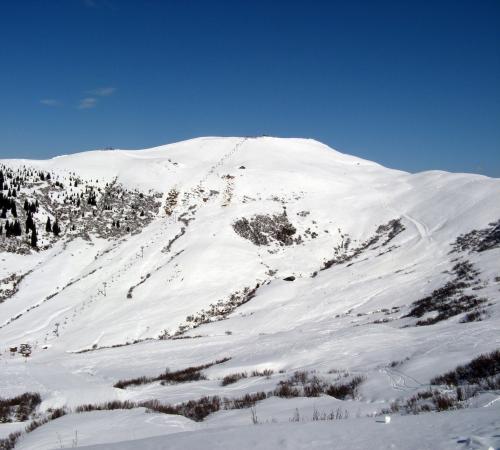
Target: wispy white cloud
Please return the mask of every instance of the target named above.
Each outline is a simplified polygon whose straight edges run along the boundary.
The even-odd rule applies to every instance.
[[[81,99],[78,105],[78,109],[89,109],[94,108],[97,104],[98,100],[96,98],[92,97],[88,97]]]
[[[101,97],[113,95],[116,90],[117,89],[114,87],[102,87],[100,88],[99,88],[88,91],[88,95],[89,94],[93,96],[101,96]]]
[[[109,86],[107,87],[102,87],[86,91],[87,97],[82,98],[79,102],[77,108],[80,109],[88,109],[95,108],[100,101],[104,97],[109,97],[115,93],[116,89],[117,88]]]
[[[48,98],[49,99],[44,99],[40,100],[40,103],[43,105],[52,107],[61,105],[61,103],[60,101],[56,99]]]

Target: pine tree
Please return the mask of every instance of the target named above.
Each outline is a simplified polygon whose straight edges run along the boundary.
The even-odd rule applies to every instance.
[[[22,231],[21,222],[20,224],[19,220],[16,220],[12,228],[12,234],[15,236],[20,236],[22,235]]]
[[[26,220],[26,233],[27,233],[34,228],[34,223],[31,212],[27,214],[29,215],[28,216]]]
[[[55,236],[58,236],[60,233],[60,227],[58,223],[58,220],[56,219],[52,227],[52,231]]]
[[[50,217],[47,217],[46,228],[46,232],[50,232],[52,231],[52,227],[50,219]]]
[[[26,212],[29,210],[29,203],[27,199],[25,199],[24,206],[25,207],[23,207]]]
[[[13,202],[12,201],[11,212],[14,218],[17,218],[17,209],[16,204],[17,203]]]
[[[87,198],[87,203],[92,206],[96,206],[97,202],[96,201],[96,194],[94,193],[90,193],[88,199]]]
[[[37,246],[37,236],[36,227],[33,227],[31,237],[31,246],[34,248],[38,247]]]

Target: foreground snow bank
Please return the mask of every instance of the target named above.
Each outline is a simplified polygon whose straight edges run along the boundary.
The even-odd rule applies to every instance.
[[[283,448],[290,449],[395,449],[416,450],[457,449],[487,449],[499,447],[498,421],[500,407],[485,408],[406,416],[393,416],[389,424],[384,423],[384,417],[317,422],[292,422],[251,425],[249,416],[249,425],[237,427],[211,428],[190,425],[188,421],[180,417],[151,414],[145,414],[141,411],[100,412],[62,418],[36,431],[19,444],[19,449],[43,449],[72,447],[69,437],[74,438],[74,429],[78,430],[78,447],[97,450],[157,450],[234,449],[271,450]],[[154,432],[160,435],[143,439],[129,440],[133,435],[137,437]]]
[[[194,429],[197,424],[184,417],[179,416],[151,413],[146,413],[144,407],[131,410],[98,411],[76,414],[70,414],[49,423],[24,436],[19,442],[16,448],[27,450],[46,450],[58,448],[71,448],[86,445],[114,443],[119,440],[129,440],[133,442],[138,439],[161,435],[162,438],[169,433],[177,433]]]

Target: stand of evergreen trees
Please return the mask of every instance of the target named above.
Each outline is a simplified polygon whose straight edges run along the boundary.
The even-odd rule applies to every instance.
[[[50,217],[47,217],[46,226],[45,228],[46,232],[50,233],[51,232],[56,236],[58,236],[60,234],[61,230],[57,218],[54,223],[53,225],[51,222]]]
[[[8,237],[17,236],[21,236],[22,234],[22,228],[20,223],[19,220],[15,220],[14,222],[10,222],[8,219],[5,224],[5,236]],[[4,234],[3,233],[3,227],[0,227],[0,235]]]
[[[7,216],[7,212],[10,210],[13,217],[17,219],[17,207],[14,198],[6,196],[5,197],[3,193],[0,193],[0,211],[1,209],[0,217],[5,219]]]

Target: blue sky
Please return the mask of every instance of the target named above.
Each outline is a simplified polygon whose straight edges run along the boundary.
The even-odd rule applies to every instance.
[[[408,1],[182,0],[4,0],[0,2],[0,157],[44,158],[60,154],[110,146],[121,148],[142,148],[204,135],[271,135],[315,138],[343,151],[408,171],[435,169],[476,172],[500,178],[500,4],[499,0]]]

